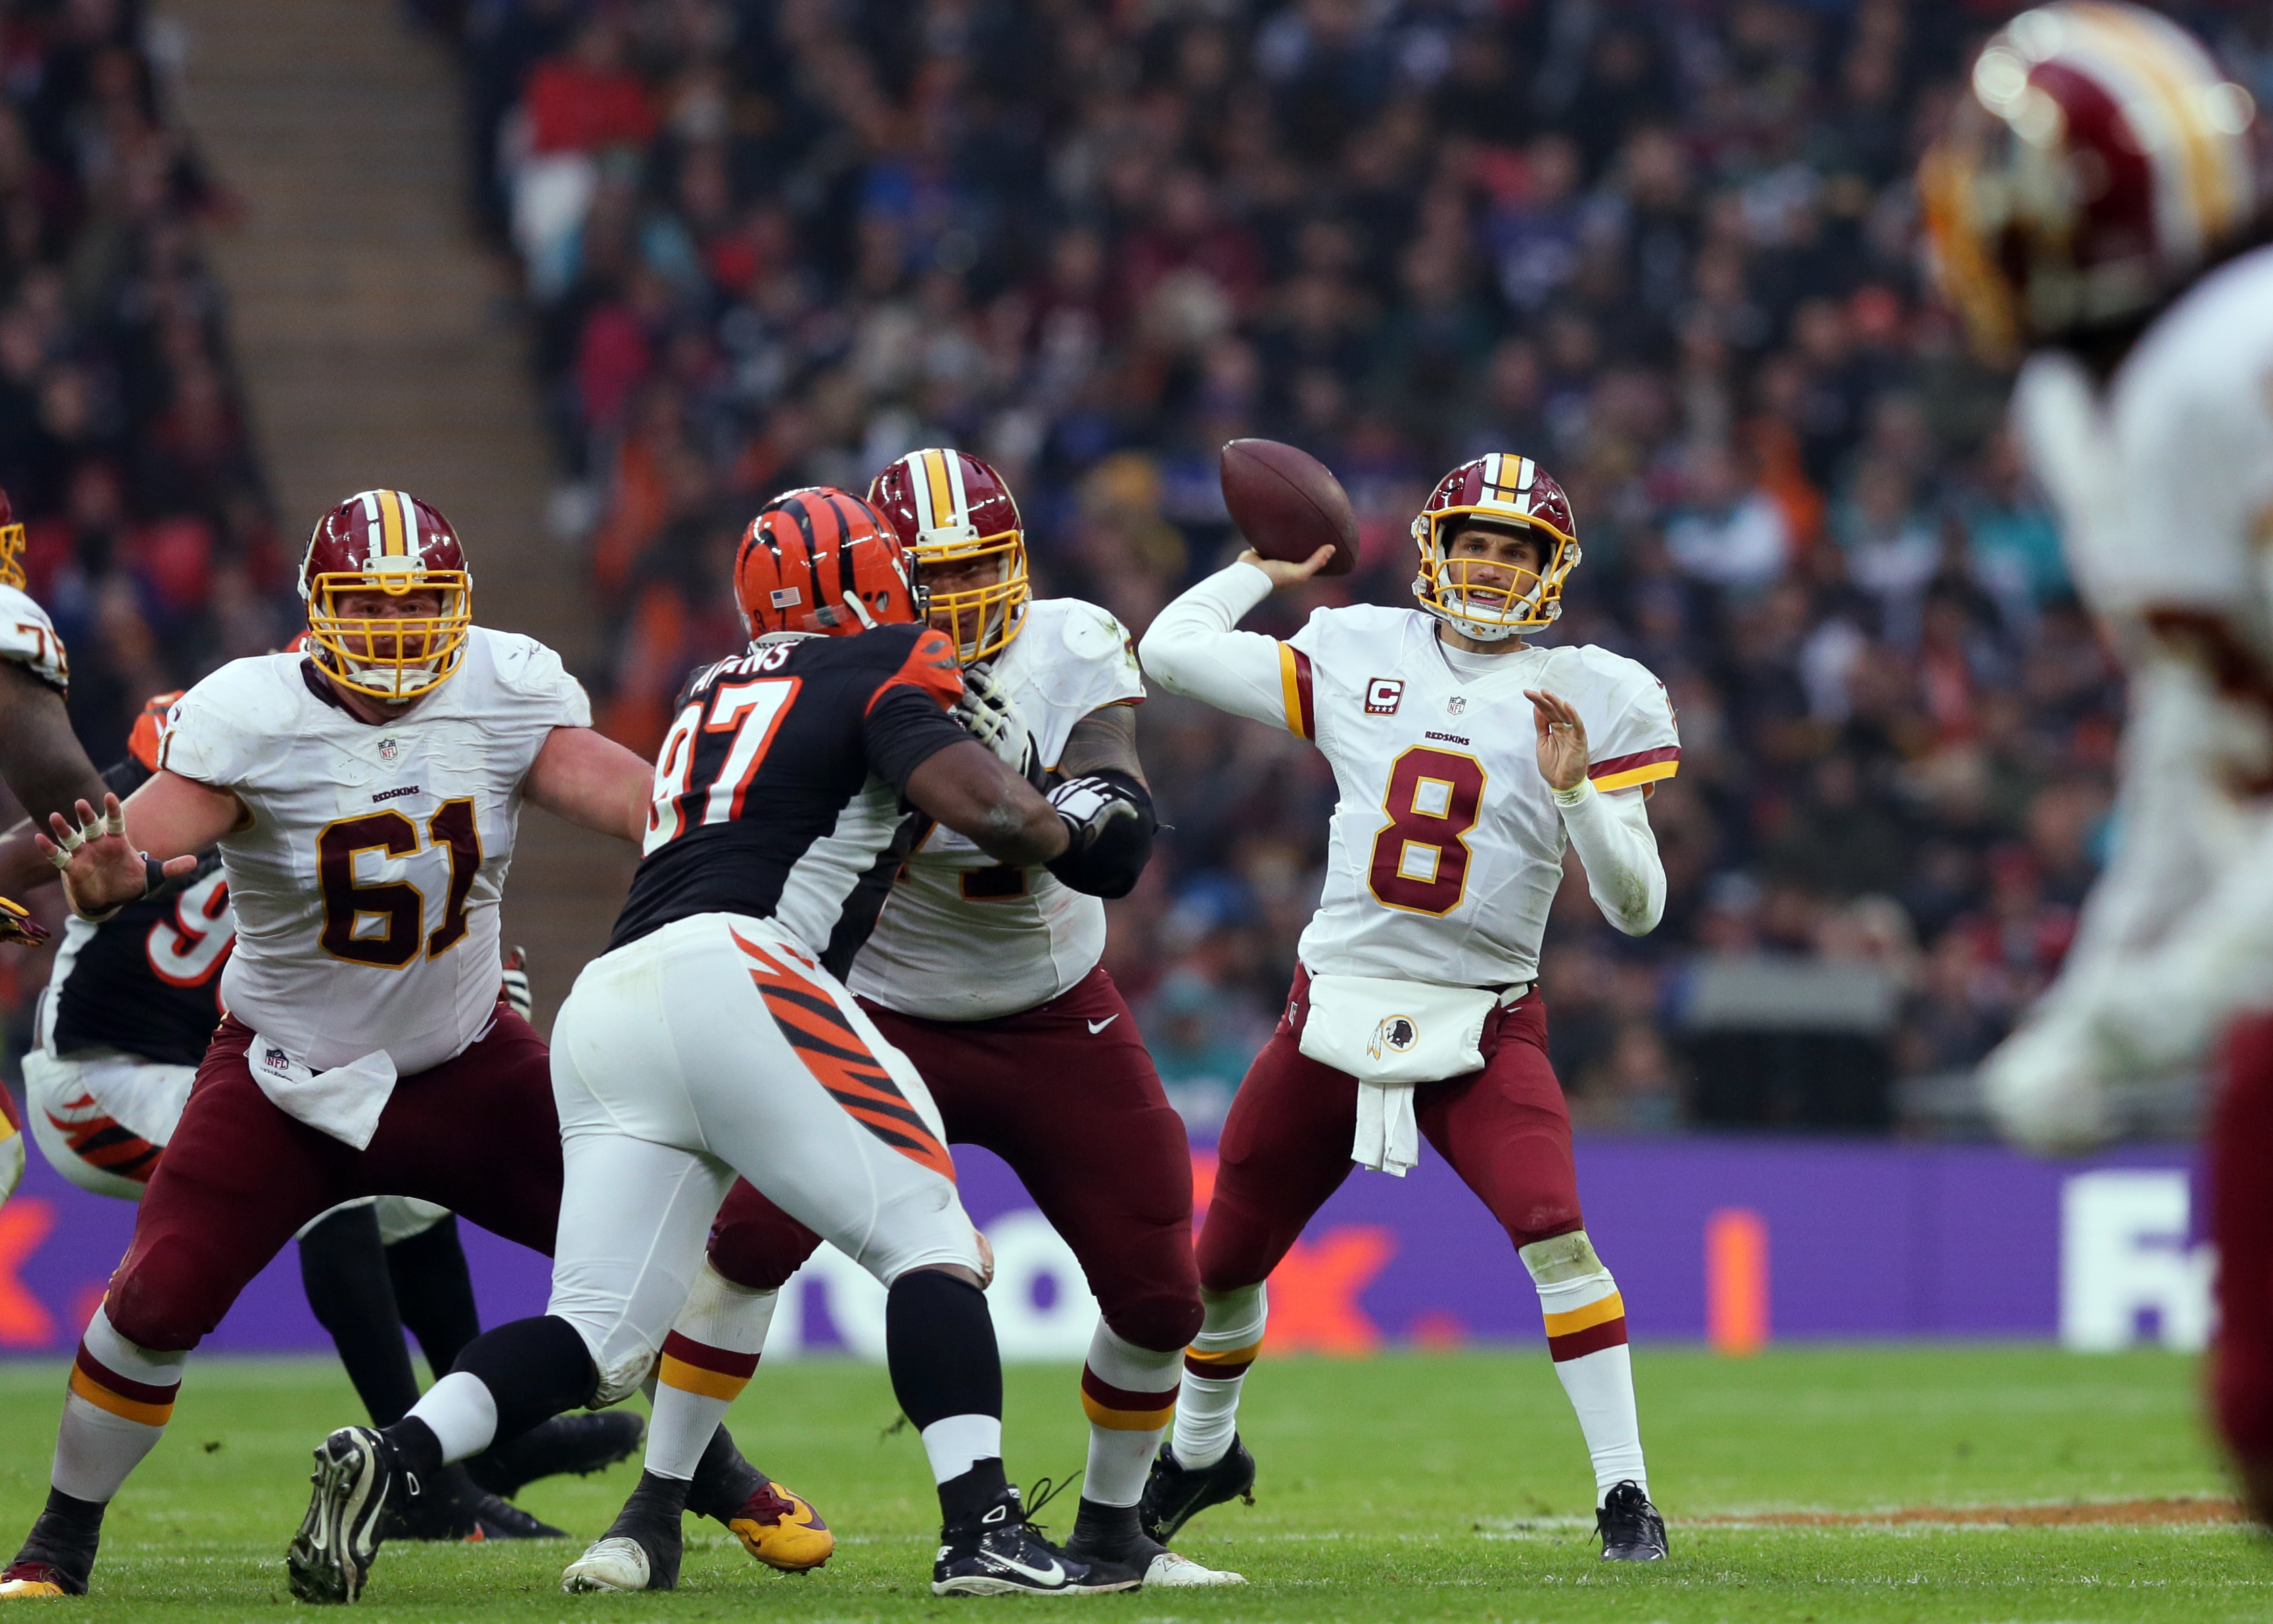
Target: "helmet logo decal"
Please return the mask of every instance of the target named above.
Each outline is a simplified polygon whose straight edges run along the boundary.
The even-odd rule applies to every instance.
[[[769,595],[769,600],[773,608],[783,608],[793,606],[802,602],[802,595],[797,587],[784,587],[772,589]]]

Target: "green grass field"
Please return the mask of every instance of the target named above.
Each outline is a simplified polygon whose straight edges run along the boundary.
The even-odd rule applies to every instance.
[[[1136,1624],[1222,1620],[2273,1620],[2273,1546],[2231,1524],[2021,1526],[1917,1522],[1816,1525],[1762,1521],[1792,1514],[2022,1506],[2220,1495],[2225,1482],[2200,1431],[2194,1363],[2159,1353],[2087,1358],[2026,1348],[1777,1350],[1749,1361],[1645,1348],[1636,1361],[1655,1495],[1672,1523],[1673,1560],[1649,1570],[1602,1565],[1591,1548],[1591,1497],[1577,1431],[1544,1355],[1411,1354],[1364,1362],[1266,1358],[1249,1386],[1243,1428],[1262,1464],[1256,1506],[1223,1508],[1195,1523],[1184,1543],[1197,1557],[1246,1572],[1251,1585],[1227,1592],[1160,1591],[1068,1603]],[[367,1620],[884,1620],[1040,1602],[934,1602],[926,1587],[934,1522],[920,1448],[911,1434],[883,1435],[896,1412],[880,1368],[820,1361],[766,1367],[731,1418],[752,1456],[815,1500],[841,1536],[838,1554],[821,1574],[788,1579],[754,1567],[727,1538],[694,1530],[680,1590],[663,1597],[565,1597],[557,1572],[581,1545],[388,1546],[358,1615]],[[326,1362],[194,1361],[169,1436],[113,1507],[94,1598],[64,1605],[76,1619],[236,1620],[289,1612],[281,1555],[304,1504],[308,1451],[328,1426],[358,1417],[344,1378]],[[58,1363],[0,1365],[0,1535],[11,1547],[40,1504],[63,1371]],[[1007,1415],[1012,1472],[1026,1478],[1077,1469],[1084,1436],[1069,1368],[1013,1368]],[[538,1485],[526,1502],[582,1541],[602,1530],[635,1474],[628,1463],[603,1478]]]

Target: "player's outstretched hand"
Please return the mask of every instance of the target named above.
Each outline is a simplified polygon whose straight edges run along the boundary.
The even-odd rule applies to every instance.
[[[1250,547],[1240,553],[1236,561],[1254,565],[1270,578],[1274,589],[1309,579],[1316,574],[1335,557],[1335,548],[1331,545],[1322,545],[1306,560],[1297,563],[1265,558]]]
[[[29,914],[28,910],[11,900],[0,895],[0,944],[35,946],[48,939],[51,933]]]
[[[1588,763],[1588,746],[1584,723],[1574,707],[1550,692],[1527,690],[1526,696],[1534,705],[1538,765],[1549,787],[1566,791],[1576,788],[1584,779]]]
[[[82,798],[75,804],[76,826],[62,813],[49,814],[54,838],[34,837],[41,853],[60,872],[66,898],[74,912],[86,918],[100,917],[147,894],[161,879],[176,878],[195,869],[197,857],[184,855],[161,865],[146,857],[126,840],[122,805],[115,794],[106,794],[101,813]]]

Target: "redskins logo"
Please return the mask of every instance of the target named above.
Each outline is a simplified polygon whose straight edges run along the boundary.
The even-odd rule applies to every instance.
[[[1380,1059],[1385,1052],[1401,1054],[1410,1051],[1418,1040],[1417,1025],[1410,1017],[1399,1014],[1387,1017],[1379,1022],[1368,1046],[1369,1059]]]

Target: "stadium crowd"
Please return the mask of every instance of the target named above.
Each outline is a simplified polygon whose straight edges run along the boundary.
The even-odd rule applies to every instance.
[[[1959,1071],[1984,1054],[2058,963],[2104,839],[2120,692],[2064,576],[2056,533],[2000,429],[2003,380],[1974,366],[1924,289],[1910,169],[1925,125],[1992,11],[1916,0],[1838,7],[1328,0],[1091,5],[1068,0],[497,2],[464,11],[479,196],[525,264],[544,384],[613,656],[601,679],[606,726],[639,747],[656,741],[680,672],[735,640],[723,565],[752,501],[798,483],[852,485],[910,446],[947,441],[990,458],[1021,494],[1039,591],[1092,598],[1135,630],[1231,545],[1214,475],[1216,447],[1241,434],[1292,439],[1336,468],[1362,514],[1365,566],[1307,600],[1402,602],[1412,564],[1404,525],[1443,468],[1491,448],[1536,454],[1572,490],[1587,554],[1557,634],[1630,653],[1663,677],[1679,707],[1684,767],[1653,805],[1672,889],[1665,925],[1640,942],[1615,938],[1571,887],[1543,965],[1559,1068],[1587,1124],[1645,1131],[1680,1120],[1684,969],[1701,954],[1823,956],[1875,963],[1902,992],[1893,1066],[1910,1076]],[[1216,1116],[1269,1022],[1317,886],[1332,780],[1312,751],[1159,697],[1144,711],[1145,754],[1174,832],[1138,894],[1117,907],[1110,958],[1192,1116]],[[2273,68],[2265,21],[2238,7],[2201,19],[2262,89]],[[1251,622],[1292,630],[1301,599]]]
[[[0,8],[0,480],[26,529],[26,567],[31,592],[49,611],[71,657],[71,719],[96,761],[114,760],[146,696],[183,685],[226,660],[276,647],[296,619],[287,557],[249,438],[227,338],[223,291],[199,256],[199,233],[231,200],[205,173],[170,105],[169,78],[179,38],[132,0],[13,0]],[[31,996],[46,975],[48,957],[12,954],[0,963],[0,1004],[14,1052],[27,1032]]]

